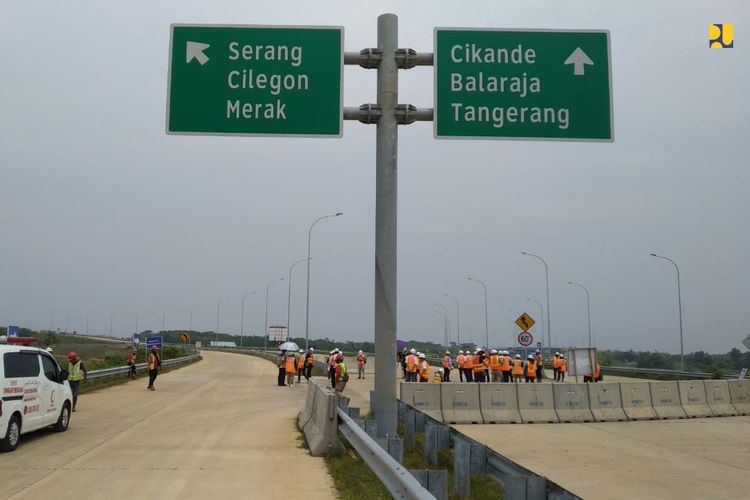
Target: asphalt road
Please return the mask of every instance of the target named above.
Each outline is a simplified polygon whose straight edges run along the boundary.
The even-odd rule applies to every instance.
[[[300,443],[295,420],[306,393],[305,383],[294,387],[277,387],[275,366],[260,358],[215,352],[204,352],[204,361],[158,376],[154,393],[146,390],[147,378],[82,395],[68,431],[60,434],[44,431],[22,436],[21,444],[15,452],[0,454],[0,498],[23,499],[129,499],[285,498],[298,497],[303,486],[305,499],[330,499],[336,495],[323,459],[311,457]]]

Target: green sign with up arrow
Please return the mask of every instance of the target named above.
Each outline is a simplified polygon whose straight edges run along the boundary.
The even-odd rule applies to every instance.
[[[171,30],[167,119],[167,133],[176,134],[340,137],[342,133],[343,108],[342,95],[344,31],[342,27],[317,27],[190,25],[172,25]]]
[[[434,32],[435,42],[435,97],[434,134],[436,138],[518,139],[589,141],[613,141],[613,125],[610,44],[609,31],[532,30],[436,28]]]

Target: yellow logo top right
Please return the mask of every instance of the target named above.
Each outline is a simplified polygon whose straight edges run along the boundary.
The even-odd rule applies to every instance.
[[[709,24],[709,47],[713,49],[729,48],[733,48],[734,43],[734,33],[733,24]]]

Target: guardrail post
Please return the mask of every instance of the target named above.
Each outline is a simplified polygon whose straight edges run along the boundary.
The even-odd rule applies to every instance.
[[[364,429],[367,434],[372,438],[375,439],[376,435],[376,425],[375,421],[371,420],[365,420],[364,422],[365,426]]]
[[[416,411],[412,412],[415,414],[415,432],[421,434],[425,432],[425,414],[420,411]]]
[[[454,443],[453,454],[454,478],[454,488],[456,493],[460,496],[468,497],[470,494],[470,474],[471,470],[470,463],[470,443],[462,439],[456,439]],[[516,497],[506,496],[509,499]]]
[[[503,483],[504,493],[504,498],[511,500],[526,500],[527,484],[526,477],[522,476],[507,477]]]
[[[547,482],[545,477],[531,476],[526,478],[526,496],[527,500],[545,500],[547,497]]]
[[[447,470],[428,470],[428,489],[432,495],[436,497],[437,500],[448,500],[448,485]]]
[[[437,447],[438,451],[450,450],[451,442],[451,436],[450,427],[445,425],[439,424],[435,424],[438,430]]]
[[[397,407],[398,409],[398,419],[403,422],[405,418],[406,411],[407,405],[403,402],[399,400],[398,401]]]
[[[403,441],[400,437],[396,436],[392,436],[388,435],[387,438],[387,443],[388,445],[387,450],[390,456],[396,460],[400,464],[404,464],[404,445]]]
[[[348,413],[351,418],[356,420],[360,418],[360,408],[356,407],[349,407],[348,409]]]
[[[415,428],[416,412],[408,406],[405,413],[405,441],[404,446],[408,449],[413,449],[416,443],[415,438]]]
[[[428,422],[425,427],[424,454],[425,458],[429,464],[433,466],[437,464],[438,444],[438,430],[437,426]]]
[[[487,453],[487,448],[485,445],[477,443],[470,443],[470,453],[471,471],[471,475],[476,476],[482,476],[486,475]]]

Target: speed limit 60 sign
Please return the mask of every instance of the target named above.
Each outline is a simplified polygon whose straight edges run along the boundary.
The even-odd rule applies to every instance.
[[[525,332],[521,332],[518,336],[518,343],[522,346],[526,347],[532,344],[533,340],[533,337],[531,333]]]

